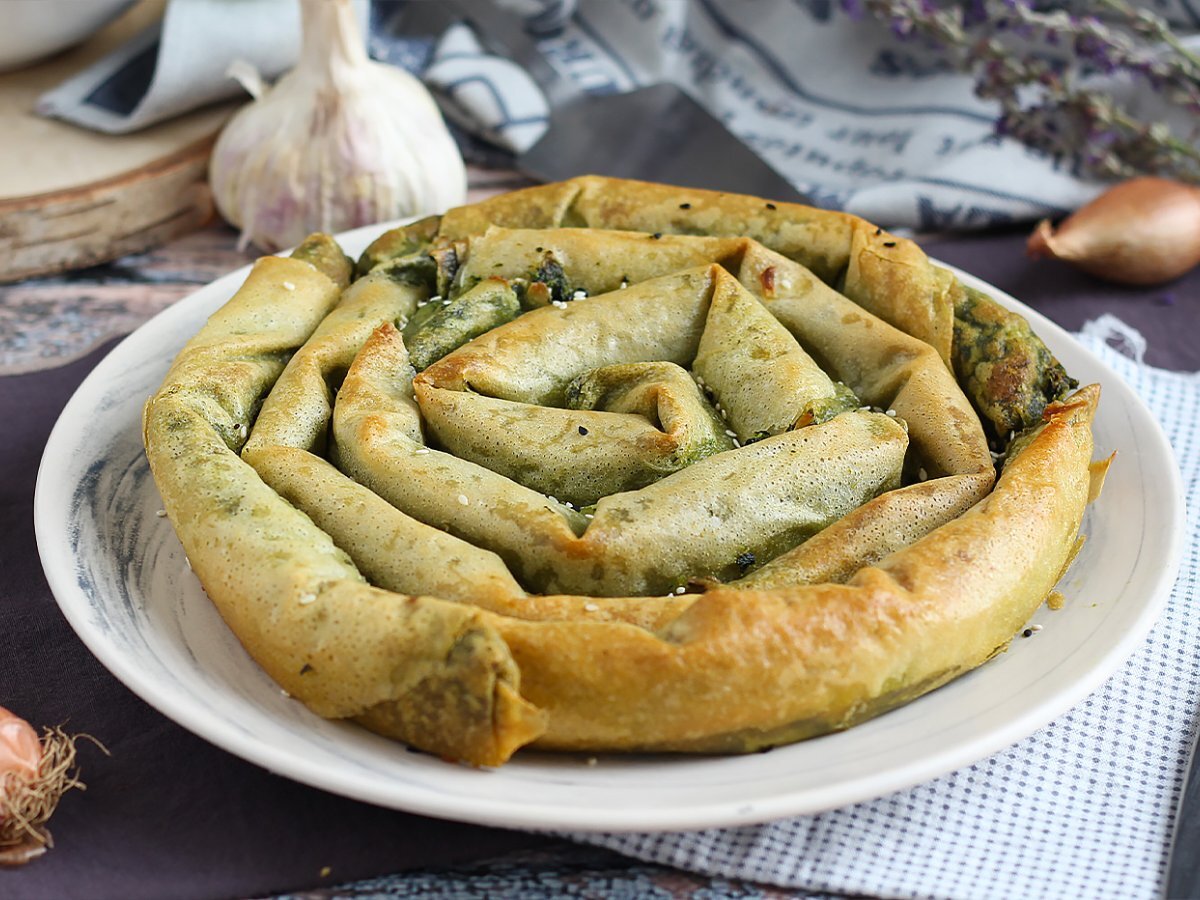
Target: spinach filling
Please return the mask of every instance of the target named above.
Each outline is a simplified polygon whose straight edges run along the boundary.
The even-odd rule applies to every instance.
[[[1043,411],[1049,403],[1061,399],[1078,385],[1022,317],[1005,309],[982,292],[966,287],[955,303],[953,363],[957,380],[978,411],[994,445],[1003,448],[1013,433],[1019,433],[1040,423]]]

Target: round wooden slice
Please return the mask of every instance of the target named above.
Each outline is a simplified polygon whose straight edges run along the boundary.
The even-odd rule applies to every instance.
[[[0,283],[92,265],[152,247],[199,227],[214,214],[206,179],[208,160],[214,138],[236,103],[207,108],[128,135],[108,135],[89,131],[65,122],[43,118],[32,111],[39,96],[123,44],[162,15],[163,2],[139,3],[82,45],[28,68],[0,75],[0,215]]]

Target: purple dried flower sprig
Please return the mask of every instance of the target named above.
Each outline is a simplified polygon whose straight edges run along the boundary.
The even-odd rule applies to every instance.
[[[1067,1],[1066,7],[1045,11],[1024,0],[841,0],[848,14],[860,17],[864,12],[887,24],[895,35],[906,40],[918,40],[943,54],[954,67],[974,76],[976,95],[999,103],[996,132],[1017,138],[1036,150],[1076,160],[1083,172],[1102,177],[1128,177],[1139,174],[1154,174],[1200,183],[1200,58],[1183,44],[1165,20],[1150,10],[1132,7],[1124,0]],[[1178,136],[1166,123],[1144,121],[1116,104],[1110,93],[1089,86],[1087,79],[1097,73],[1141,81],[1193,122],[1190,135]]]

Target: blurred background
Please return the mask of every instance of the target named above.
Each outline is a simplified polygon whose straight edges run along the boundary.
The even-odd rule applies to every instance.
[[[1200,111],[1195,9],[1188,0],[1131,5],[1124,0],[1050,5],[1021,0],[981,0],[939,4],[922,0],[293,0],[7,0],[0,53],[0,283],[7,283],[0,319],[0,370],[17,371],[30,364],[13,346],[42,344],[40,332],[23,332],[19,310],[30,303],[65,304],[48,330],[73,332],[68,357],[131,327],[186,291],[258,253],[293,245],[309,230],[338,230],[432,212],[520,185],[591,172],[756,194],[849,211],[938,247],[943,237],[1032,231],[1044,219],[1056,224],[1123,180],[1156,176],[1090,222],[1044,233],[1027,248],[1034,256],[1066,258],[1110,283],[1166,284],[1190,270],[1200,254],[1197,129]],[[1057,264],[1027,268],[1025,247],[1014,238],[1012,253],[979,252],[984,278],[1030,272],[997,285],[1017,289],[1064,277]],[[51,283],[27,278],[83,270],[91,302],[72,306]],[[155,282],[155,288],[122,293],[124,310],[92,315],[129,270],[131,280]],[[1122,240],[1142,268],[1104,264]],[[1150,301],[1170,306],[1178,296],[1166,289]],[[101,271],[87,267],[144,254]]]

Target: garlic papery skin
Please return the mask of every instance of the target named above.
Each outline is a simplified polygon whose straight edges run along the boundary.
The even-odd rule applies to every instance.
[[[209,173],[215,204],[224,218],[242,229],[242,245],[251,242],[269,251],[295,245],[313,231],[335,232],[392,219],[440,212],[465,201],[466,179],[462,158],[429,92],[418,80],[401,69],[369,60],[350,0],[300,0],[303,38],[297,66],[239,112],[225,126],[214,147]]]
[[[1048,220],[1042,221],[1027,241],[1027,252],[1034,258],[1051,257],[1066,261],[1086,272],[1113,282],[1134,285],[1152,285],[1166,282],[1181,276],[1200,263],[1200,189],[1181,183],[1153,177],[1139,177],[1116,185],[1069,217],[1055,230]]]

